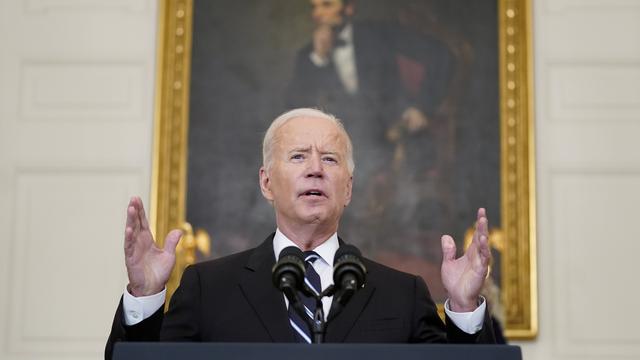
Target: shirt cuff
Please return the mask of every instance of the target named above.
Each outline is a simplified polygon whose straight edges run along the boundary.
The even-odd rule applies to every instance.
[[[481,330],[483,325],[486,308],[486,301],[484,297],[480,296],[481,303],[478,306],[473,312],[453,312],[450,308],[448,298],[445,302],[444,308],[447,315],[458,328],[468,334],[474,334]]]
[[[328,65],[329,64],[329,60],[325,58],[320,57],[317,53],[313,52],[311,52],[309,56],[310,59],[313,64],[319,67],[324,67]]]
[[[166,286],[162,291],[156,294],[148,296],[136,297],[130,294],[126,288],[125,289],[123,297],[123,306],[125,325],[130,326],[135,325],[148,318],[158,310],[164,304],[166,296]]]

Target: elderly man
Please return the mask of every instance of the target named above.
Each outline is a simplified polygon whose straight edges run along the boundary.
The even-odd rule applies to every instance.
[[[331,285],[334,255],[343,242],[337,235],[340,218],[351,199],[354,166],[351,141],[339,120],[318,110],[310,109],[296,109],[283,114],[272,123],[265,136],[263,147],[263,165],[259,170],[260,187],[264,196],[275,208],[277,229],[258,247],[234,255],[190,266],[185,271],[180,285],[173,297],[167,314],[163,313],[165,286],[175,261],[175,248],[181,235],[178,229],[167,234],[163,250],[155,246],[140,198],[133,197],[128,207],[125,234],[125,261],[130,282],[116,313],[105,354],[110,359],[114,342],[142,340],[239,342],[310,342],[307,329],[296,327],[284,296],[271,283],[271,270],[281,250],[293,245],[304,251],[313,250],[312,271],[318,275],[321,290]],[[443,261],[442,277],[450,297],[445,306],[448,318],[447,325],[442,323],[424,282],[421,278],[391,269],[366,259],[364,263],[368,270],[366,287],[356,293],[340,314],[332,318],[330,310],[332,298],[322,299],[327,319],[326,342],[491,342],[493,337],[484,301],[479,295],[490,262],[485,211],[480,208],[473,242],[464,256],[456,259],[456,249],[452,237],[442,236]]]

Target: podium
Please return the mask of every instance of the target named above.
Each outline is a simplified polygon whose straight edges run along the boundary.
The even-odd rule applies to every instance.
[[[517,346],[499,345],[469,344],[460,345],[442,344],[315,344],[229,343],[164,343],[120,342],[115,345],[113,360],[167,360],[180,359],[199,360],[212,359],[223,360],[227,359],[260,360],[348,360],[380,360],[384,359],[401,360],[459,360],[463,359],[478,360],[522,360],[521,349]]]

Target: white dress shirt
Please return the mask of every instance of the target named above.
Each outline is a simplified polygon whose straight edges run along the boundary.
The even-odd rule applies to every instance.
[[[157,294],[143,297],[135,297],[128,292],[126,287],[123,298],[123,306],[125,322],[129,326],[134,325],[149,317],[159,309],[164,303],[166,295],[166,289]],[[334,233],[331,237],[313,250],[321,257],[312,264],[312,265],[320,277],[322,290],[333,284],[333,262],[336,252],[339,247],[337,233]],[[449,299],[445,303],[445,312],[457,327],[469,334],[473,334],[481,330],[486,309],[486,301],[482,297],[482,301],[478,308],[472,312],[459,313],[449,310]],[[277,229],[273,240],[274,258],[278,259],[280,252],[285,248],[289,246],[298,246]],[[332,297],[326,297],[322,299],[324,313],[326,318],[329,312],[332,301]],[[283,295],[285,302],[288,308],[288,301]]]
[[[313,250],[315,252],[321,257],[311,264],[319,276],[321,283],[321,291],[323,291],[334,283],[333,280],[333,263],[336,251],[339,247],[337,233],[334,233],[329,239]],[[274,254],[277,260],[281,251],[285,248],[291,246],[299,247],[277,229],[273,240]],[[325,319],[326,321],[332,302],[332,296],[322,298],[323,308]],[[287,297],[283,294],[287,308],[289,306]]]

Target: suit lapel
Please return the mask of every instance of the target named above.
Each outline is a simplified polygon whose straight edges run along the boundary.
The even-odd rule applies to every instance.
[[[273,342],[295,342],[294,334],[289,324],[287,311],[282,293],[275,288],[272,282],[271,275],[272,268],[275,263],[275,258],[273,250],[273,240],[274,234],[272,234],[259,246],[254,250],[245,267],[245,273],[240,283],[241,290],[270,336]]]
[[[346,337],[353,327],[375,291],[375,286],[365,285],[365,287],[357,292],[340,314],[329,313],[326,337],[326,342],[344,342]]]
[[[344,342],[346,337],[353,327],[375,291],[375,285],[368,280],[364,288],[360,289],[353,297],[341,313],[335,314],[332,310],[327,317],[327,323],[326,342]],[[339,237],[339,243],[341,247],[345,242]],[[367,274],[368,279],[371,274]]]

